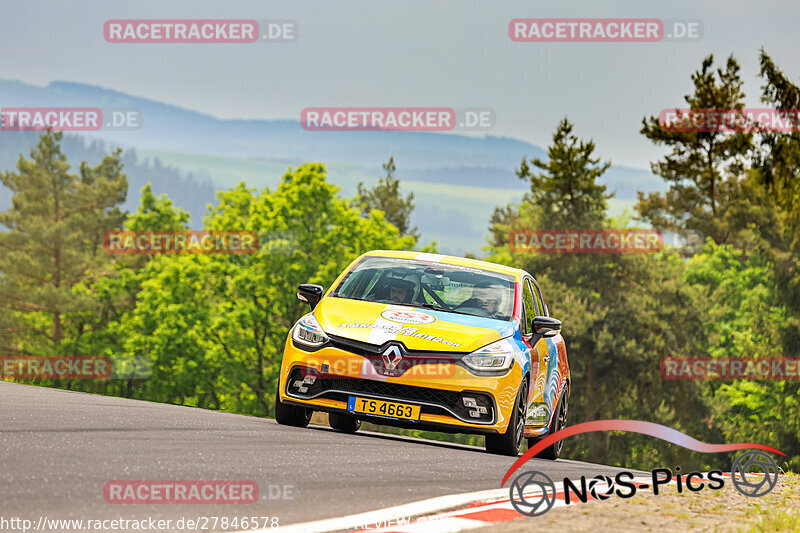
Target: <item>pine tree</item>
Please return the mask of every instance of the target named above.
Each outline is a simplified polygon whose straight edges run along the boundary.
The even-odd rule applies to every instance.
[[[410,216],[414,209],[414,193],[409,193],[404,199],[400,194],[399,190],[400,180],[395,177],[396,167],[392,156],[383,166],[386,176],[380,179],[377,185],[371,189],[366,188],[362,181],[358,185],[358,192],[356,201],[365,215],[374,209],[383,211],[386,220],[398,228],[401,235],[412,235],[419,241],[417,227],[410,228]]]
[[[0,174],[0,180],[13,193],[11,209],[0,213],[0,223],[8,230],[0,233],[0,313],[17,315],[21,322],[15,326],[16,345],[22,344],[36,354],[61,353],[87,327],[77,316],[99,306],[97,297],[84,289],[94,280],[108,271],[103,242],[105,232],[120,226],[123,216],[118,206],[124,202],[127,190],[127,178],[123,175],[119,149],[94,167],[82,162],[79,174],[69,173],[70,166],[60,148],[62,134],[49,131],[42,135],[38,144],[30,153],[31,159],[19,158],[16,172],[10,171]]]
[[[676,131],[662,127],[658,117],[652,116],[643,120],[642,134],[655,144],[672,149],[663,159],[651,164],[652,171],[670,185],[666,194],[638,192],[639,200],[636,208],[641,218],[649,222],[657,229],[673,231],[685,235],[698,233],[702,239],[709,235],[717,242],[727,241],[728,233],[719,220],[739,190],[734,186],[744,174],[746,160],[752,147],[752,133],[713,131]],[[701,69],[691,75],[695,92],[684,97],[691,109],[740,109],[745,105],[738,63],[733,56],[729,57],[724,68],[713,70],[713,54],[703,60]]]
[[[543,172],[534,174],[528,162],[524,157],[516,173],[519,178],[530,182],[530,191],[525,201],[531,204],[539,214],[541,224],[547,224],[549,228],[596,228],[604,219],[608,200],[613,195],[606,193],[606,186],[597,184],[597,181],[610,166],[610,162],[600,164],[600,158],[592,157],[596,147],[593,141],[581,141],[573,132],[573,124],[565,117],[559,124],[553,136],[553,142],[548,148],[548,162],[536,158],[529,163]]]
[[[785,214],[787,225],[793,236],[792,248],[800,248],[800,131],[791,132],[765,132],[761,137],[761,145],[765,150],[762,158],[758,161],[763,183]],[[760,58],[761,65],[760,74],[766,83],[762,88],[762,100],[780,109],[800,109],[800,88],[789,80],[774,63],[768,54],[762,48]]]
[[[704,413],[696,383],[667,384],[658,374],[658,362],[661,357],[696,350],[694,345],[701,336],[698,308],[680,279],[681,262],[665,254],[542,253],[511,253],[507,246],[497,245],[489,259],[522,268],[536,276],[552,317],[562,320],[569,358],[572,389],[569,424],[606,418],[646,419],[683,428],[696,426]],[[496,239],[504,234],[506,244],[510,230],[570,228],[593,229],[613,228],[619,224],[606,216],[607,202],[613,195],[597,182],[609,165],[596,156],[594,142],[580,140],[573,132],[573,125],[566,118],[559,123],[548,151],[548,162],[523,159],[516,175],[531,182],[531,190],[519,204],[496,210],[490,230]],[[647,441],[628,436],[627,441],[610,441],[607,435],[589,434],[579,442],[567,443],[567,455],[576,453],[587,461],[614,460],[636,461],[629,451],[633,448],[671,462],[670,453],[655,449]],[[679,321],[693,331],[677,331],[670,325]],[[682,394],[666,394],[677,389]]]

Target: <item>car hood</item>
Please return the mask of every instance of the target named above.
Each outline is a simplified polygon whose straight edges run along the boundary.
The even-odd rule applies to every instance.
[[[325,332],[337,336],[378,345],[390,340],[396,340],[403,343],[408,350],[456,352],[470,352],[512,334],[514,330],[513,322],[407,306],[370,302],[334,297],[324,297],[313,313]]]

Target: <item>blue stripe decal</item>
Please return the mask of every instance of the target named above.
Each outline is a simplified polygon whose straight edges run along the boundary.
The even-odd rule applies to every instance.
[[[424,308],[415,308],[416,311],[427,313],[439,320],[466,326],[494,330],[500,332],[503,337],[512,334],[515,323],[511,321],[506,321],[483,317],[432,310]]]
[[[551,338],[546,338],[546,342],[548,349],[548,356],[549,356],[545,387],[545,400],[552,414],[555,407],[554,403],[555,399],[556,389],[558,381],[558,350],[555,341]]]

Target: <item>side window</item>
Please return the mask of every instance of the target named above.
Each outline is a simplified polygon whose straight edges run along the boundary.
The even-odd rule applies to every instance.
[[[549,316],[549,312],[544,303],[544,301],[541,292],[537,284],[535,292],[535,296],[538,304],[538,308],[541,310],[539,314],[543,316]]]
[[[523,308],[522,323],[521,327],[523,335],[531,335],[530,322],[537,313],[536,304],[529,279],[525,279],[523,289]]]

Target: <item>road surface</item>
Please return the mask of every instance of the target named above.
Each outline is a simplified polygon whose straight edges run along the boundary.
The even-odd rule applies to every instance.
[[[176,520],[182,517],[215,516],[274,516],[281,525],[335,517],[451,494],[497,488],[514,459],[490,455],[477,448],[378,434],[341,434],[324,427],[296,428],[280,426],[273,420],[199,409],[0,382],[0,517],[67,519],[151,518]],[[259,483],[259,502],[241,505],[175,504],[108,504],[103,497],[104,484],[113,480],[247,480]],[[616,468],[566,460],[534,460],[535,467],[556,479],[617,472]]]

